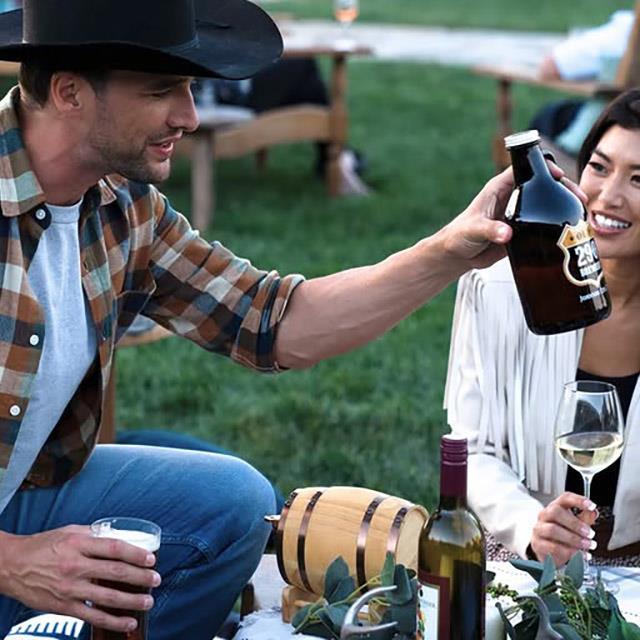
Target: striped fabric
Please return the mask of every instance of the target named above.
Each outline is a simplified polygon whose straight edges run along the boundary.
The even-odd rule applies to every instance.
[[[243,365],[264,372],[279,371],[273,352],[276,329],[294,287],[303,280],[299,274],[282,278],[275,272],[260,271],[216,242],[208,244],[154,187],[109,174],[85,194],[79,226],[83,288],[88,299],[98,339],[98,356],[40,453],[23,486],[49,486],[64,482],[81,469],[96,443],[105,388],[109,378],[115,345],[140,311],[177,334],[185,336],[211,352],[226,356]],[[46,338],[43,314],[29,286],[27,272],[41,236],[50,223],[43,192],[29,165],[15,110],[20,91],[14,87],[0,104],[0,275],[0,482],[5,473],[28,403],[44,340],[29,341],[35,335]]]
[[[77,619],[65,616],[50,614],[44,614],[31,619],[14,626],[4,640],[29,640],[33,639],[46,640],[75,640],[79,639],[84,626],[83,622]]]

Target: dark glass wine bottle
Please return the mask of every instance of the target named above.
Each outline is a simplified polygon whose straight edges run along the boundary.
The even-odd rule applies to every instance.
[[[429,640],[481,640],[484,636],[485,608],[485,541],[483,531],[477,518],[467,505],[467,439],[452,436],[444,436],[441,441],[441,461],[440,500],[437,508],[431,515],[421,535],[418,558],[418,579],[420,583],[420,601],[418,627],[418,639]]]
[[[532,333],[544,335],[559,333],[585,327],[607,317],[612,309],[596,246],[583,204],[577,196],[552,176],[539,144],[539,134],[535,129],[507,136],[505,143],[511,154],[516,187],[506,208],[505,217],[513,230],[513,238],[506,247],[527,324]]]

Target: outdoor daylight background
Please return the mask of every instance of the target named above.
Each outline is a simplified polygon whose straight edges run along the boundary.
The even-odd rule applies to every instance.
[[[416,501],[431,509],[436,505],[438,489],[438,438],[447,430],[442,404],[455,285],[367,348],[318,365],[312,370],[269,376],[253,373],[178,338],[118,351],[118,429],[159,428],[188,433],[232,450],[258,467],[286,493],[297,487],[344,484],[370,487]],[[259,267],[314,276],[377,261],[431,233],[459,213],[493,173],[489,146],[495,123],[495,81],[474,75],[469,69],[354,59],[349,64],[350,145],[366,153],[368,168],[364,178],[374,191],[370,198],[327,199],[322,182],[312,174],[314,151],[309,143],[271,149],[266,169],[260,172],[253,157],[218,162],[217,207],[214,222],[202,235],[218,240]],[[602,24],[615,9],[631,8],[632,2],[605,0],[362,0],[359,22],[398,23],[441,26],[566,32],[569,28]],[[517,84],[514,127],[524,128],[537,108],[560,94]],[[297,17],[331,19],[331,0],[291,0],[262,4],[270,12],[286,11]],[[163,188],[176,208],[190,215],[188,161],[177,160],[172,178]]]

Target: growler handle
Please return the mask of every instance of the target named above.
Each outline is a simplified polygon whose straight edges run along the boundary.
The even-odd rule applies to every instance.
[[[355,623],[359,611],[367,602],[377,596],[387,592],[394,591],[397,587],[394,585],[375,588],[365,593],[356,600],[347,611],[340,633],[340,640],[346,640],[352,636],[357,636],[368,635],[374,632],[390,629],[398,626],[395,621],[375,626],[362,626]]]
[[[551,624],[549,611],[543,600],[536,593],[529,593],[519,597],[518,598],[519,601],[524,601],[528,600],[532,602],[537,609],[539,614],[539,620],[538,631],[535,640],[560,640],[564,637],[552,628]]]

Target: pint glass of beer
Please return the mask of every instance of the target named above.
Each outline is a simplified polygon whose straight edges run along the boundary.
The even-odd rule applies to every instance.
[[[160,546],[161,534],[161,528],[153,523],[142,519],[123,517],[115,517],[98,520],[91,525],[91,534],[95,537],[114,538],[142,548],[149,552],[156,554]],[[91,640],[147,640],[148,624],[148,611],[132,611],[104,608],[106,612],[119,617],[127,616],[137,620],[137,627],[134,631],[126,633],[105,630],[92,626]],[[144,588],[119,582],[105,581],[100,581],[101,585],[109,588],[132,593],[147,593],[151,591]]]

